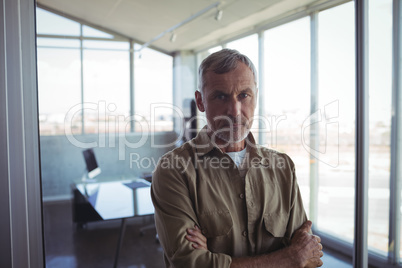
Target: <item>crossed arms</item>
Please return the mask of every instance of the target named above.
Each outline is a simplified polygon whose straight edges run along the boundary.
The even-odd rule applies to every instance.
[[[269,254],[266,254],[253,257],[232,258],[231,268],[252,268],[267,267],[265,268],[274,267],[301,267],[305,268],[320,267],[324,264],[320,258],[323,256],[321,240],[318,236],[310,234],[312,225],[311,221],[306,221],[294,234],[291,241],[291,245],[288,247]],[[206,237],[202,235],[201,230],[196,226],[193,228],[188,228],[187,231],[186,239],[191,242],[194,249],[204,250],[208,250]]]
[[[165,263],[167,267],[277,267],[321,267],[322,246],[320,242],[320,238],[311,234],[311,221],[304,222],[306,218],[294,171],[294,165],[288,160],[288,168],[264,170],[275,174],[264,177],[262,168],[254,168],[249,170],[250,178],[255,178],[251,182],[246,179],[247,186],[242,185],[240,180],[233,178],[225,180],[219,178],[219,170],[197,169],[190,165],[186,166],[179,161],[192,157],[185,151],[178,151],[182,157],[178,159],[177,168],[164,168],[159,164],[154,172],[151,193],[155,210],[155,220],[160,242],[164,249]],[[255,201],[254,206],[260,206],[261,210],[255,210],[253,215],[260,228],[265,228],[258,233],[248,236],[242,221],[235,222],[241,212],[244,200],[244,196],[240,194],[245,187],[248,192],[249,201]],[[248,237],[255,240],[255,255],[251,257],[238,257],[248,255],[247,242]],[[281,246],[268,246],[266,239],[276,244],[283,239],[286,243]],[[194,226],[201,226],[206,233],[205,237]],[[186,238],[186,233],[193,236]]]

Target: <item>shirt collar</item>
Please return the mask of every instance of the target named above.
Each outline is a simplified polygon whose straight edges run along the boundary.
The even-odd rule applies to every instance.
[[[194,147],[195,151],[200,155],[204,155],[208,153],[214,149],[215,147],[211,141],[211,140],[207,132],[207,126],[204,126],[198,133],[196,137],[190,141],[191,146]]]
[[[221,152],[221,150],[215,146],[212,142],[210,137],[207,132],[207,126],[204,126],[193,140],[190,141],[190,143],[195,149],[197,153],[201,156],[205,155],[215,149]],[[265,164],[260,161],[263,160],[263,157],[260,146],[256,144],[253,134],[250,132],[246,138],[247,147],[247,151],[250,155],[250,159],[256,158],[255,157],[259,159],[261,164]]]

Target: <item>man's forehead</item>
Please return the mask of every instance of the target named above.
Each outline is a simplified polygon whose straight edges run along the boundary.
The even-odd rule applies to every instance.
[[[245,66],[238,66],[234,69],[227,72],[222,73],[216,72],[212,70],[207,70],[205,73],[205,78],[208,80],[214,79],[219,80],[225,80],[229,79],[234,80],[239,80],[250,79],[254,81],[255,79],[254,75],[252,71],[247,65],[243,64]]]
[[[235,86],[240,87],[246,87],[255,88],[256,86],[254,77],[252,73],[242,72],[235,72],[237,73],[231,72],[222,74],[218,74],[210,72],[210,73],[206,74],[205,78],[205,86],[209,87],[220,86],[227,86],[231,87]]]
[[[253,83],[241,84],[243,83],[229,85],[222,83],[223,84],[217,83],[212,83],[207,87],[206,94],[209,96],[211,96],[222,93],[223,94],[229,94],[227,95],[234,94],[238,94],[242,92],[247,92],[249,93],[256,92],[256,87]]]

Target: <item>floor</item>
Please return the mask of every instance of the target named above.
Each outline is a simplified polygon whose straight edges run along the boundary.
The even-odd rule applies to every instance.
[[[46,264],[46,268],[94,268],[113,267],[114,257],[118,241],[120,222],[117,220],[105,222],[95,222],[87,224],[83,229],[77,229],[72,221],[71,202],[56,202],[54,203],[45,203],[43,207],[44,223],[45,248]],[[139,228],[152,224],[152,217],[148,216],[143,218],[133,219],[127,222],[127,227],[119,260],[118,267],[123,268],[157,268],[164,267],[163,258],[163,252],[161,246],[155,240],[156,233],[154,229],[147,230],[142,236]],[[324,251],[324,267],[329,268],[350,268],[353,266],[334,257],[334,255]]]
[[[93,268],[113,267],[115,253],[117,246],[121,220],[116,220],[104,222],[96,222],[88,223],[83,229],[79,229],[72,223],[72,210],[71,203],[63,202],[65,203],[44,204],[43,208],[44,220],[45,252],[47,268],[78,268],[83,267],[88,268]],[[152,217],[149,216],[128,221],[118,264],[118,267],[135,268],[155,268],[164,267],[162,247],[155,240],[156,232],[154,229],[147,230],[142,236],[138,228],[149,225],[152,221]]]

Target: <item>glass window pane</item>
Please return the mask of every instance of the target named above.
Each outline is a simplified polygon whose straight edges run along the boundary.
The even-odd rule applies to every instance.
[[[370,93],[369,114],[369,131],[370,135],[369,156],[369,208],[368,235],[368,246],[380,251],[385,254],[388,250],[389,204],[390,152],[391,99],[392,95],[392,0],[369,0],[369,89]]]
[[[120,132],[130,132],[129,114],[130,108],[130,96],[129,51],[124,51],[84,50],[84,78],[84,108],[84,119],[85,133]]]
[[[56,38],[44,38],[38,37],[37,40],[37,46],[40,47],[56,47],[67,48],[65,47],[74,48],[80,48],[80,40],[76,39]]]
[[[60,35],[75,36],[80,36],[80,23],[76,22],[55,14],[40,8],[36,8],[36,25],[38,34]]]
[[[135,60],[134,72],[135,94],[134,98],[135,104],[135,113],[137,117],[142,122],[136,122],[135,127],[135,131],[148,131],[152,130],[159,131],[173,131],[173,117],[174,115],[172,107],[168,108],[162,108],[162,106],[170,106],[173,102],[173,59],[171,56],[146,48],[136,55]],[[150,130],[151,115],[154,114],[155,123]],[[138,49],[140,46],[136,44],[135,48]]]
[[[64,120],[69,111],[74,111],[74,107],[80,106],[81,100],[81,80],[80,75],[81,71],[80,62],[80,51],[77,49],[61,49],[37,48],[38,79],[39,112],[40,128],[40,135],[64,135]],[[81,115],[78,111],[72,119],[70,126],[73,134],[81,134]]]
[[[294,161],[305,209],[308,214],[309,200],[309,155],[304,148],[302,143],[301,136],[303,123],[309,115],[310,111],[310,28],[309,17],[303,18],[269,30],[265,31],[265,99],[266,105],[264,118],[267,120],[266,125],[265,136],[266,146],[288,154]]]
[[[232,42],[228,43],[226,47],[230,49],[236,49],[236,50],[250,58],[251,62],[252,61],[258,71],[258,34],[254,34],[249,36],[236,40]]]
[[[354,3],[350,2],[319,13],[318,49],[319,53],[319,108],[321,106],[319,124],[320,140],[318,156],[319,163],[318,176],[319,180],[318,203],[318,219],[316,225],[321,229],[333,234],[342,239],[352,241],[354,234],[354,216],[355,154],[355,72],[355,42],[354,19]]]

